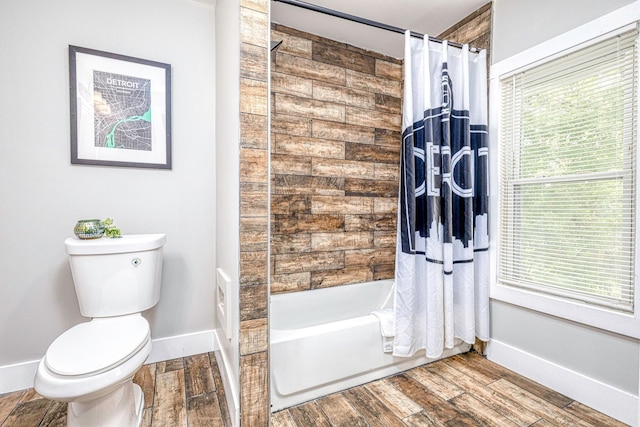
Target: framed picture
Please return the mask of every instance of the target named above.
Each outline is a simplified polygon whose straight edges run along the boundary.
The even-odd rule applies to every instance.
[[[81,164],[165,169],[171,169],[171,66],[167,64],[69,45],[70,80],[71,164]]]

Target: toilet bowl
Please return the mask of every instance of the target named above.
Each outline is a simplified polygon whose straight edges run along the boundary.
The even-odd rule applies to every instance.
[[[68,402],[67,426],[118,426],[127,427],[140,425],[144,402],[141,390],[132,380],[136,372],[143,364],[151,350],[150,330],[147,322],[140,314],[109,319],[97,319],[75,326],[64,333],[53,342],[38,367],[34,385],[39,394],[54,400]]]
[[[164,235],[144,235],[127,237],[116,243],[107,241],[86,243],[67,239],[66,244],[82,315],[94,317],[90,321],[78,324],[61,334],[49,347],[39,364],[34,381],[34,389],[44,397],[54,400],[68,402],[67,427],[138,427],[142,421],[144,398],[141,388],[132,382],[135,373],[145,362],[151,351],[150,325],[140,313],[158,303]]]

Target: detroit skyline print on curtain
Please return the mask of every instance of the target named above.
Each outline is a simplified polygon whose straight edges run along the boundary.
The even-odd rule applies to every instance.
[[[468,47],[459,48],[443,43],[415,38],[407,34],[405,48],[405,71],[401,163],[396,260],[395,323],[394,356],[410,356],[424,348],[428,357],[439,357],[445,349],[453,348],[457,339],[473,345],[476,337],[486,342],[489,336],[488,279],[488,169],[486,75],[486,50],[471,54]]]

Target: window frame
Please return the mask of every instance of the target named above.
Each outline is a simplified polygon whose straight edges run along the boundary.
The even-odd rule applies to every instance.
[[[490,118],[489,122],[490,152],[490,229],[494,232],[490,233],[490,298],[612,332],[635,338],[640,338],[640,289],[639,285],[640,255],[640,217],[639,206],[640,182],[636,182],[635,208],[636,212],[634,297],[634,312],[625,312],[523,288],[505,285],[498,282],[500,211],[500,152],[499,145],[501,102],[501,79],[539,64],[578,50],[633,28],[640,19],[640,5],[638,1],[613,12],[499,62],[491,66],[489,92]],[[640,150],[636,150],[635,166],[636,170],[636,181],[640,173]],[[638,134],[640,126],[636,126],[636,138],[639,143]]]

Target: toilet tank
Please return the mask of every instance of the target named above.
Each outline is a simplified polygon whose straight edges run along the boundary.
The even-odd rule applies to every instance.
[[[163,247],[166,241],[166,234],[146,234],[142,235],[125,235],[120,238],[105,238],[86,240],[70,237],[65,240],[65,245],[68,255],[81,314],[87,317],[106,317],[130,314],[144,311],[154,306],[159,301],[163,255]]]

